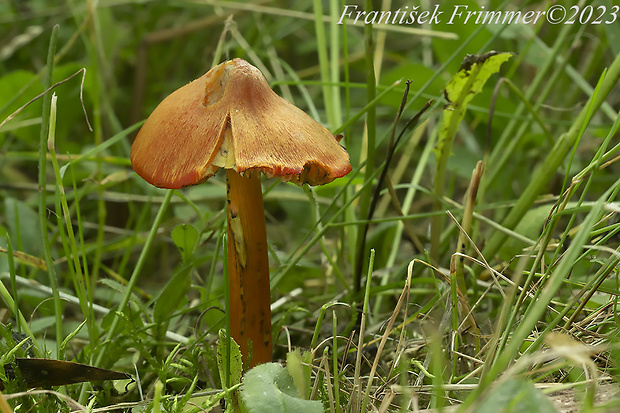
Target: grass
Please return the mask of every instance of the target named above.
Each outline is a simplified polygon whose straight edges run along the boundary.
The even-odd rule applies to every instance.
[[[616,411],[620,406],[616,391],[620,358],[618,153],[620,52],[618,24],[529,24],[489,25],[447,21],[454,4],[436,3],[446,14],[439,24],[373,26],[339,21],[345,2],[234,2],[40,1],[0,3],[0,182],[0,294],[3,304],[0,348],[3,412],[131,409],[135,411],[201,411],[239,396],[234,363],[235,346],[226,339],[224,237],[226,226],[224,177],[219,174],[204,184],[178,191],[160,190],[145,183],[133,172],[128,158],[132,140],[142,121],[165,96],[226,58],[243,57],[264,72],[273,89],[343,137],[354,169],[349,175],[323,187],[303,188],[263,179],[270,255],[275,358],[287,371],[272,370],[271,376],[331,412],[447,410],[486,412],[519,410],[549,412],[566,391],[578,411]],[[442,121],[449,110],[443,91],[467,54],[482,54],[492,50],[517,53],[476,94],[450,136],[452,150],[440,155]],[[27,391],[26,382],[14,379],[15,357],[36,357],[75,362],[127,373],[135,380],[87,382]],[[489,2],[485,10],[546,9],[546,2]],[[359,10],[399,10],[411,3],[359,1]],[[286,387],[254,381],[250,385],[276,394]],[[404,127],[432,98],[430,106],[413,128]],[[606,7],[608,19],[611,3],[593,3],[593,12]],[[410,80],[408,99],[400,111],[406,80]]]

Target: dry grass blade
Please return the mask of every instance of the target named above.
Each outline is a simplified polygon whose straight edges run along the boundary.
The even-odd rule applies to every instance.
[[[385,330],[378,347],[371,369],[368,379],[364,396],[364,400],[362,406],[366,406],[368,405],[370,393],[372,385],[382,353],[388,338],[392,332],[393,326],[398,316],[403,305],[408,299],[410,290],[413,267],[415,260],[413,260],[409,263],[406,281],[399,298],[386,326]]]
[[[321,366],[320,368],[325,375],[326,385],[328,395],[330,410],[331,413],[335,413],[335,403],[333,391],[331,383],[331,379],[330,368],[327,353],[327,348],[321,360]]]

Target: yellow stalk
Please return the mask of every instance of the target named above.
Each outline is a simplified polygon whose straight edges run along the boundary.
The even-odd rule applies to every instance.
[[[264,211],[259,173],[253,173],[246,177],[231,169],[226,169],[227,185],[228,245],[228,260],[230,308],[228,309],[231,322],[231,337],[239,344],[245,367],[250,368],[258,364],[271,361],[272,351],[268,250],[267,246]]]

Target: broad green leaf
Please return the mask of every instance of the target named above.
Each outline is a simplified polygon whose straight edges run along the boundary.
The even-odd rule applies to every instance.
[[[392,69],[386,71],[382,74],[380,84],[383,85],[390,85],[401,80],[401,85],[392,92],[386,95],[380,102],[398,108],[401,103],[405,80],[411,81],[410,87],[412,91],[416,91],[416,93],[410,93],[409,100],[426,84],[428,80],[435,76],[436,72],[433,68],[420,63],[408,62],[403,62]],[[440,77],[435,77],[431,84],[425,90],[431,93],[437,93],[443,89],[445,85],[445,80]],[[412,107],[420,107],[424,105],[428,99],[427,95],[418,97],[416,102],[408,105]]]
[[[17,110],[40,92],[40,84],[35,81],[35,74],[29,71],[21,70],[17,70],[12,72],[3,74],[0,78],[0,123],[4,121],[7,117]],[[34,147],[37,141],[40,131],[41,102],[35,101],[25,108],[11,120],[2,127],[2,132],[10,131],[18,138],[17,142],[25,143],[29,147]],[[0,144],[4,144],[4,140],[6,136],[3,132],[0,136]],[[29,84],[31,85],[23,91],[21,89]]]
[[[615,24],[603,24],[602,27],[605,32],[607,36],[607,42],[614,56],[620,54],[620,29],[619,25]],[[602,3],[607,7],[607,10],[613,10],[614,5],[614,1],[610,0],[606,0]],[[615,3],[616,5],[619,3]]]
[[[524,380],[511,379],[503,383],[493,390],[485,400],[481,403],[476,411],[479,413],[512,412],[519,413],[523,412],[536,413],[553,413],[557,412],[551,401],[541,392],[535,388],[532,383]]]
[[[179,250],[182,256],[183,262],[187,262],[190,258],[194,250],[198,236],[198,231],[192,226],[188,224],[180,224],[173,229],[171,235],[173,241]]]
[[[171,316],[177,309],[180,303],[185,297],[191,285],[191,267],[183,265],[167,283],[157,299],[155,300],[154,311],[154,318],[156,323],[161,327],[167,326],[167,323]],[[160,330],[165,331],[165,327]]]
[[[324,410],[321,402],[301,399],[297,388],[291,376],[284,367],[276,363],[266,363],[255,367],[245,374],[241,390],[241,394],[245,405],[250,413],[260,413],[264,412],[277,413],[295,413],[299,412],[310,413],[322,413]]]
[[[98,282],[106,287],[112,291],[101,292],[100,295],[106,295],[107,299],[113,300],[116,305],[120,300],[119,296],[126,293],[127,288],[126,285],[120,283],[110,278],[101,278]],[[129,304],[136,308],[137,312],[148,312],[146,304],[138,297],[136,293],[132,292],[130,296]]]
[[[8,197],[4,199],[4,217],[9,235],[13,243],[13,250],[22,252],[36,257],[42,254],[43,247],[41,241],[40,232],[38,228],[38,214],[26,203],[13,198]]]
[[[538,239],[542,228],[549,215],[553,204],[545,204],[528,210],[524,217],[514,230],[517,233],[534,241]],[[524,248],[529,246],[517,239],[509,237],[500,249],[500,254],[504,259],[508,260],[517,254],[522,253]]]
[[[483,49],[492,37],[492,33],[488,28],[491,24],[484,25],[472,24],[471,20],[466,23],[463,22],[469,12],[478,12],[482,11],[480,2],[473,0],[462,0],[457,2],[445,1],[438,2],[438,11],[444,11],[432,25],[434,31],[450,33],[458,36],[457,40],[450,38],[434,38],[431,43],[433,49],[433,53],[438,62],[445,62],[452,58],[454,51],[458,48],[465,42],[466,44],[463,53],[474,53]],[[454,59],[446,69],[452,71],[458,68],[458,60]],[[430,9],[431,13],[435,7],[434,3]]]

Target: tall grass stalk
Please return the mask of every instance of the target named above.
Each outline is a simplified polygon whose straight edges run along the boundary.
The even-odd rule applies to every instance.
[[[361,316],[359,327],[359,337],[357,347],[354,377],[354,391],[352,395],[352,407],[353,411],[360,411],[362,404],[362,384],[360,378],[361,374],[362,358],[364,346],[366,324],[370,319],[369,308],[372,274],[374,270],[375,250],[371,248],[370,252],[368,268],[365,286],[365,290]]]
[[[468,398],[467,402],[472,403],[489,384],[495,378],[514,360],[525,340],[531,332],[564,281],[568,276],[577,259],[590,236],[590,230],[600,217],[603,206],[612,191],[611,189],[601,196],[592,208],[562,259],[549,277],[543,288],[539,299],[535,301],[525,314],[523,319],[512,336],[510,340],[499,356],[487,375],[482,378],[480,385]]]
[[[323,20],[323,8],[322,1],[318,0],[314,0],[313,5],[315,16],[315,27],[317,50],[322,86],[325,108],[330,130],[335,127],[334,106],[334,100],[332,96],[334,88],[330,85],[331,81],[329,54],[327,49],[328,45],[327,37]],[[338,60],[335,61],[337,65]]]
[[[134,287],[146,262],[146,260],[158,230],[175,191],[166,189],[164,197],[147,237],[143,246],[139,257],[134,268],[117,309],[119,313],[124,312],[133,292]],[[116,312],[107,332],[105,340],[97,356],[95,365],[101,366],[105,358],[110,356],[106,351],[108,343],[115,338],[117,331],[119,320],[119,316]]]
[[[330,66],[330,79],[331,89],[329,97],[332,99],[331,107],[334,113],[327,113],[331,130],[342,123],[342,108],[340,90],[340,57],[341,53],[340,36],[340,31],[338,26],[338,22],[340,13],[339,1],[330,1],[330,39],[329,43],[330,47],[330,56],[329,60]]]
[[[38,165],[39,171],[38,179],[39,193],[39,226],[43,248],[44,259],[46,263],[50,286],[52,290],[55,314],[56,356],[59,356],[58,352],[61,346],[63,335],[63,313],[62,304],[60,300],[57,277],[54,262],[52,256],[51,247],[48,229],[48,215],[46,191],[47,149],[46,144],[50,126],[51,92],[49,89],[52,84],[52,77],[54,65],[54,57],[58,40],[59,25],[55,25],[52,30],[47,57],[47,71],[44,77],[44,89],[48,91],[43,96],[42,122],[39,143],[39,161]]]
[[[366,113],[365,132],[365,146],[363,152],[364,159],[360,159],[360,162],[365,161],[364,178],[364,182],[369,182],[375,171],[376,132],[377,124],[376,106],[371,106]],[[366,98],[369,103],[376,98],[377,91],[376,84],[376,78],[374,66],[374,48],[373,29],[372,25],[364,25],[364,40],[366,79]],[[363,250],[363,246],[365,242],[363,231],[363,226],[357,226],[356,253],[356,257],[353,266],[353,292],[358,293],[361,288],[361,275],[363,271],[363,258],[365,254]],[[360,190],[361,194],[359,200],[358,217],[362,219],[367,219],[372,197],[372,186]],[[365,0],[364,7],[368,10],[373,10],[373,5],[371,0]]]
[[[513,230],[517,224],[539,195],[544,187],[554,175],[557,169],[564,160],[566,156],[581,136],[591,117],[600,107],[620,78],[620,55],[618,55],[604,75],[600,79],[594,95],[580,113],[568,132],[560,136],[556,143],[540,166],[534,173],[529,183],[510,212],[502,222],[502,226]],[[490,239],[483,250],[483,255],[488,258],[494,255],[506,238],[506,234],[502,232],[495,232]]]
[[[333,388],[335,412],[340,413],[342,410],[340,406],[340,379],[338,357],[339,350],[338,339],[339,339],[338,332],[338,325],[336,312],[334,311],[332,314],[332,361]]]
[[[16,331],[23,331],[32,341],[34,348],[34,352],[38,357],[42,357],[41,351],[37,343],[36,338],[29,326],[27,321],[18,307],[17,294],[9,292],[4,283],[0,283],[0,295],[9,308],[16,312],[14,316],[16,320]]]
[[[396,320],[400,313],[402,307],[405,302],[408,302],[408,297],[410,293],[412,272],[414,261],[410,261],[408,268],[407,277],[403,288],[393,311],[388,320],[383,334],[379,343],[377,351],[367,381],[362,406],[367,406],[369,402],[370,393],[380,360],[383,350],[390,335],[393,331],[393,327]]]
[[[506,164],[509,160],[511,155],[529,127],[529,122],[524,122],[519,120],[523,115],[526,109],[526,104],[520,104],[515,111],[514,116],[508,123],[498,141],[493,145],[494,149],[491,154],[488,162],[489,168],[488,172],[484,181],[482,191],[486,193],[487,188],[495,183],[495,180]],[[535,110],[539,110],[544,101],[546,94],[543,97],[539,95],[541,89],[547,84],[554,84],[549,79],[551,71],[555,69],[558,73],[560,72],[556,60],[557,56],[562,56],[563,52],[568,46],[568,37],[573,28],[571,25],[566,25],[561,28],[552,48],[545,56],[545,60],[537,72],[528,89],[525,93],[525,99],[532,102],[537,94],[539,96],[533,106]]]
[[[47,150],[49,151],[56,182],[57,193],[55,198],[58,205],[57,209],[57,213],[59,224],[59,231],[62,239],[64,250],[72,265],[69,265],[80,306],[84,319],[87,323],[91,342],[96,342],[98,338],[94,315],[90,303],[92,303],[92,294],[89,294],[90,286],[87,279],[87,275],[84,272],[87,266],[85,262],[80,261],[81,252],[77,245],[76,238],[74,233],[71,215],[65,193],[55,149],[55,140],[57,105],[57,96],[53,94],[51,100],[49,135],[47,142]]]
[[[102,48],[103,42],[99,18],[99,12],[96,1],[88,0],[84,11],[81,4],[68,1],[76,23],[84,22],[86,28],[81,34],[85,46],[89,56],[89,70],[95,80],[89,90],[91,96],[93,125],[92,129],[94,144],[99,146],[103,141],[103,124],[102,113],[113,114],[115,110],[103,110],[103,101],[108,99],[109,94],[105,92],[105,80],[110,78]],[[96,203],[97,229],[92,257],[90,261],[92,266],[89,270],[89,263],[83,261],[83,269],[76,269],[80,278],[82,271],[86,277],[85,296],[92,302],[92,291],[95,287],[99,276],[104,240],[104,230],[106,222],[107,210],[103,195],[104,191],[103,185],[98,185],[94,188],[98,194]],[[97,172],[95,178],[100,183],[103,179],[102,161],[98,156],[95,162]],[[92,334],[96,334],[96,326],[95,322],[89,322],[89,330]],[[117,126],[117,130],[121,129],[118,121],[112,115],[108,116],[114,120],[110,123]],[[108,104],[106,109],[111,108],[113,104]],[[85,402],[85,394],[80,401]]]
[[[7,244],[7,257],[10,280],[11,291],[10,295],[7,290],[3,296],[8,304],[7,298],[12,299],[14,302],[8,305],[13,312],[13,314],[16,320],[16,329],[18,332],[22,331],[24,325],[27,329],[27,323],[22,323],[22,319],[23,317],[19,309],[18,302],[18,295],[16,281],[15,262],[13,254],[13,248],[9,233],[5,231],[5,235]],[[1,288],[5,289],[4,283]],[[31,336],[34,342],[34,336]]]

